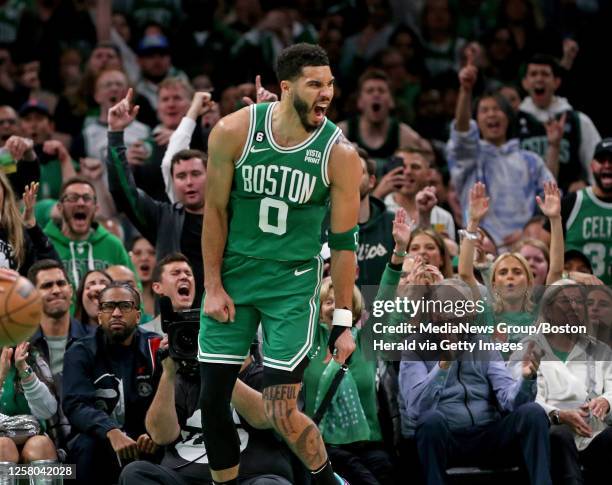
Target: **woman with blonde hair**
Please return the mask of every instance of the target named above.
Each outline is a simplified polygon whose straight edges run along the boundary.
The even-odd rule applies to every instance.
[[[489,323],[505,322],[509,324],[523,326],[532,325],[535,317],[532,296],[534,285],[534,275],[528,262],[519,252],[501,254],[492,265],[489,286],[493,299],[494,322]],[[477,238],[476,230],[487,213],[489,208],[485,185],[478,181],[470,190],[467,230],[463,232],[459,261],[459,276],[473,288],[478,284],[474,274],[474,243]],[[546,182],[544,186],[544,200],[537,196],[536,199],[541,211],[549,218],[551,226],[551,240],[550,263],[545,282],[549,284],[561,278],[563,270],[563,236],[560,211],[560,192],[554,182]],[[494,334],[493,338],[501,341],[518,342],[524,335],[523,334]],[[508,358],[509,353],[503,355]]]
[[[381,429],[378,416],[376,380],[377,360],[366,358],[368,348],[372,349],[368,339],[359,338],[361,329],[353,327],[352,331],[357,345],[348,362],[348,371],[356,386],[357,394],[353,404],[361,406],[369,432],[362,441],[346,442],[351,440],[345,439],[335,443],[339,436],[323,434],[323,438],[336,471],[350,483],[379,483],[383,485],[393,485],[395,482],[391,460],[384,447]],[[331,278],[327,277],[322,282],[320,294],[320,321],[310,357],[310,362],[304,373],[303,388],[306,414],[313,417],[316,412],[317,394],[321,393],[320,385],[323,381],[322,377],[331,357],[327,348],[335,304],[334,291]],[[354,285],[352,300],[353,325],[357,325],[364,311],[364,299],[358,288]],[[350,412],[345,401],[339,399],[331,403],[328,410],[333,406],[338,406],[341,413]]]
[[[23,276],[27,275],[27,271],[34,262],[40,259],[49,259],[60,260],[58,255],[46,236],[36,222],[34,207],[39,186],[37,182],[28,185],[23,195],[25,209],[23,215],[19,211],[16,198],[12,187],[4,172],[0,171],[0,267],[16,270]]]

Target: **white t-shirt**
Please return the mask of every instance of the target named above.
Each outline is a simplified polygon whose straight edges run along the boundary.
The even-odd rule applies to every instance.
[[[452,215],[447,210],[435,205],[431,212],[430,219],[431,225],[435,228],[437,232],[446,232],[453,241],[456,238],[454,221]],[[394,199],[394,193],[391,193],[383,200],[388,210],[394,213],[401,207]]]

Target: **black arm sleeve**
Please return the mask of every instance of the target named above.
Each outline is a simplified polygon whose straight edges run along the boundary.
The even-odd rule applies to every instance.
[[[52,259],[60,262],[60,258],[58,254],[50,241],[37,223],[34,227],[26,229],[24,230],[26,252],[24,262],[19,269],[21,275],[26,276],[29,269],[36,261],[44,259]]]
[[[131,170],[128,165],[126,154],[126,147],[123,140],[123,132],[108,132],[108,153],[107,162],[109,186],[110,192],[118,209],[124,212],[128,218],[145,238],[155,245],[164,203],[157,201],[137,187]]]

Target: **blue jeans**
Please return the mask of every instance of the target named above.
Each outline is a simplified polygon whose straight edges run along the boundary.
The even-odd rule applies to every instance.
[[[420,462],[421,462],[427,485],[439,485],[445,483],[445,470],[450,466],[465,464],[474,465],[511,464],[522,463],[528,475],[532,485],[551,485],[550,466],[550,446],[548,432],[548,419],[543,409],[535,403],[528,403],[496,422],[481,426],[476,426],[456,431],[450,431],[443,413],[433,410],[427,411],[418,420],[415,434]]]

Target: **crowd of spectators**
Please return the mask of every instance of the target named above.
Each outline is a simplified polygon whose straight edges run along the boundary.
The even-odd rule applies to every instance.
[[[612,185],[612,122],[607,114],[610,96],[598,54],[612,15],[610,4],[601,0],[334,0],[0,0],[0,279],[26,274],[43,298],[41,326],[29,341],[0,354],[0,413],[34,416],[42,432],[19,443],[0,437],[0,461],[58,460],[77,464],[77,479],[83,483],[212,483],[202,437],[197,370],[160,357],[169,344],[161,326],[159,298],[168,297],[174,310],[199,308],[203,290],[202,231],[205,194],[208,134],[222,117],[255,102],[275,102],[280,94],[273,68],[281,49],[302,41],[324,46],[335,78],[334,100],[327,113],[359,151],[363,172],[360,188],[358,269],[353,306],[357,350],[348,366],[355,392],[332,403],[338,427],[354,418],[368,431],[343,440],[322,420],[323,434],[334,468],[352,484],[446,483],[450,466],[517,467],[533,484],[595,483],[612,451],[612,355]],[[493,352],[484,355],[404,355],[401,365],[388,356],[368,357],[366,294],[376,284],[378,300],[399,296],[418,299],[424,286],[430,299],[488,300],[488,319],[513,323],[585,322],[588,336],[493,336],[509,344],[525,343],[524,352]],[[232,398],[241,444],[241,483],[309,483],[303,467],[271,431],[261,407],[262,365],[256,348],[244,364]],[[322,285],[319,328],[302,387],[305,413],[315,415],[327,369],[325,349],[335,294],[330,279]],[[113,121],[108,112],[125,97],[138,107],[131,123]],[[435,315],[439,321],[456,319],[456,315]]]

